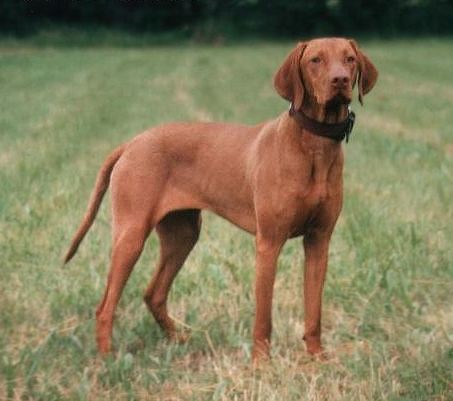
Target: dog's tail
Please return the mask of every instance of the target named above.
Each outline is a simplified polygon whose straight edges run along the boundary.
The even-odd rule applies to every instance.
[[[98,173],[95,185],[90,197],[87,210],[77,231],[71,243],[71,245],[64,258],[64,263],[69,262],[76,252],[80,244],[93,222],[95,218],[105,193],[108,188],[110,181],[110,176],[114,166],[121,156],[125,149],[125,145],[121,145],[110,154],[104,162]]]

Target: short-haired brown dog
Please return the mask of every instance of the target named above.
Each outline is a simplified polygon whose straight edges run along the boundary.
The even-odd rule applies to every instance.
[[[270,350],[272,297],[278,256],[286,240],[302,235],[305,254],[304,289],[305,323],[305,340],[308,353],[321,354],[321,308],[323,285],[327,268],[329,240],[342,207],[342,184],[343,154],[341,140],[350,133],[352,116],[348,109],[356,83],[360,102],[376,83],[378,71],[354,41],[340,38],[323,38],[300,43],[292,50],[274,77],[274,86],[281,96],[291,102],[291,109],[280,114],[276,119],[254,126],[219,123],[170,123],[150,129],[114,150],[102,165],[85,215],[65,258],[65,263],[71,259],[94,220],[104,194],[110,183],[111,190],[113,229],[113,245],[110,271],[104,296],[96,311],[96,334],[99,352],[110,352],[114,312],[128,278],[150,232],[155,228],[160,239],[160,261],[144,296],[145,302],[158,323],[170,338],[178,338],[175,326],[167,311],[167,298],[171,284],[197,240],[201,226],[200,210],[207,209],[223,217],[256,237],[256,312],[253,335],[253,360],[268,358]]]

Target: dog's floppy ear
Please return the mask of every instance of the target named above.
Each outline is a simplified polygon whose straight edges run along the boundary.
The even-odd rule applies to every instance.
[[[282,65],[274,76],[274,86],[280,96],[293,103],[293,107],[298,111],[301,107],[303,102],[304,92],[304,87],[302,79],[302,74],[300,68],[300,61],[304,50],[307,44],[306,42],[300,42],[291,52],[287,57]]]
[[[368,57],[360,50],[356,41],[351,39],[349,42],[354,50],[357,56],[358,62],[358,85],[359,101],[363,106],[363,98],[367,93],[371,91],[375,84],[377,80],[378,75],[378,71]]]

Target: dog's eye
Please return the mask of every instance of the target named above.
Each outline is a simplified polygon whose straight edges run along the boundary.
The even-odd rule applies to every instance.
[[[320,57],[312,57],[310,61],[315,64],[319,64],[321,61]]]
[[[351,56],[349,56],[346,58],[346,62],[349,64],[354,63],[355,61],[355,57]]]

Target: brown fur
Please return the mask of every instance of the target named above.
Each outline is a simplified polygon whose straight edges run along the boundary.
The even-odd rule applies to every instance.
[[[151,230],[155,228],[160,240],[160,261],[145,295],[145,303],[169,338],[177,338],[176,327],[167,312],[167,297],[172,282],[197,240],[201,225],[200,209],[207,209],[223,217],[244,230],[256,236],[256,314],[253,334],[254,344],[253,352],[254,360],[269,356],[270,346],[272,297],[278,254],[287,239],[303,235],[305,255],[304,291],[305,305],[305,339],[308,352],[316,354],[321,352],[321,299],[327,265],[329,241],[342,206],[342,181],[343,155],[341,143],[317,136],[300,126],[286,111],[274,120],[254,126],[216,123],[171,123],[150,129],[115,150],[104,163],[98,175],[86,214],[66,256],[65,262],[70,260],[92,223],[109,183],[111,188],[113,227],[113,245],[110,271],[104,296],[97,310],[96,330],[98,347],[101,352],[110,352],[114,312],[125,284]],[[352,40],[327,38],[300,43],[288,56],[275,76],[274,83],[277,92],[308,116],[322,122],[333,123],[345,120],[354,85],[357,81],[360,99],[371,90],[377,79],[377,70]]]

